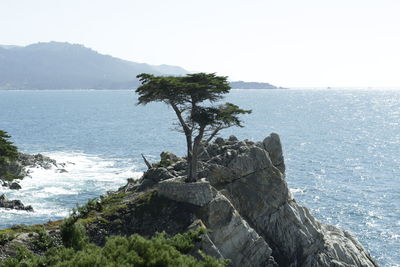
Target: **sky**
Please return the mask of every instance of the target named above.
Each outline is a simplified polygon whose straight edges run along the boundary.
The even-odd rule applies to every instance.
[[[63,41],[82,44],[101,53],[137,62],[177,65],[194,72],[215,72],[220,75],[229,76],[230,80],[238,80],[268,82],[278,86],[293,87],[400,87],[400,0],[214,0],[33,0],[0,0],[0,44],[11,45],[27,45],[32,43],[52,41]]]

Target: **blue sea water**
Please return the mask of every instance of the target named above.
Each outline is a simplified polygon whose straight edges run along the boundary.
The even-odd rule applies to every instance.
[[[324,223],[334,224],[353,233],[379,263],[385,266],[400,266],[400,90],[232,90],[226,99],[246,109],[252,109],[254,113],[243,117],[245,128],[226,129],[221,135],[225,137],[233,134],[242,139],[261,140],[272,132],[280,133],[283,145],[287,169],[287,181],[297,201],[310,209],[312,214]],[[20,199],[26,204],[30,204],[36,209],[34,213],[5,210],[0,210],[0,228],[22,223],[28,224],[41,223],[67,216],[70,208],[109,190],[114,190],[123,185],[128,177],[138,177],[145,167],[139,154],[144,153],[151,160],[155,161],[162,150],[175,151],[179,156],[184,154],[184,138],[178,133],[173,131],[174,113],[161,103],[139,106],[135,105],[136,97],[132,91],[52,90],[46,91],[0,91],[0,128],[12,135],[12,139],[23,153],[42,153],[67,164],[68,173],[57,173],[53,170],[32,169],[31,177],[22,181],[23,190],[11,191],[0,187],[0,193],[6,193],[11,199]]]

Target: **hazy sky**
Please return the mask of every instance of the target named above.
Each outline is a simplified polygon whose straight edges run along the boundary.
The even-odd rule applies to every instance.
[[[228,75],[232,80],[263,81],[282,86],[400,86],[400,0],[212,0],[79,0],[0,0],[0,44],[25,45],[41,41],[64,41],[83,44],[100,52],[129,60],[154,64],[171,64],[181,66],[191,71],[217,72],[222,75]]]

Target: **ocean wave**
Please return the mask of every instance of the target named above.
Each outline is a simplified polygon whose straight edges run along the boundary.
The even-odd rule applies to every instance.
[[[55,152],[44,152],[42,154],[56,160],[59,163],[64,163],[60,168],[65,169],[66,172],[60,172],[58,168],[46,169],[38,167],[29,168],[30,177],[27,177],[20,182],[22,189],[17,191],[4,188],[0,188],[0,194],[4,193],[11,199],[19,199],[26,205],[32,205],[35,212],[30,212],[0,209],[0,227],[5,227],[15,224],[22,224],[42,223],[54,219],[59,219],[67,216],[71,208],[78,204],[84,204],[89,198],[97,197],[109,190],[115,190],[119,187],[125,184],[128,178],[138,179],[143,173],[138,171],[133,161],[128,159],[114,158],[104,158],[96,155],[92,155],[74,151],[59,151]]]

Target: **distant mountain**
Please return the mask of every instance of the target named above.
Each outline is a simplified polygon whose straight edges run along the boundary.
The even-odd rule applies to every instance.
[[[157,75],[183,75],[189,72],[178,66],[161,65],[157,66],[141,63],[132,62],[101,54],[93,50],[77,44],[54,42],[40,43],[29,45],[25,47],[11,46],[0,46],[0,89],[116,89],[128,89],[137,87],[139,83],[136,77],[137,74],[144,73],[149,73]]]
[[[150,73],[156,75],[184,75],[190,72],[178,66],[164,65],[151,65],[143,63],[138,63],[124,60],[107,55],[104,55],[82,45],[63,42],[48,42],[34,44],[23,47],[11,45],[0,45],[0,89],[8,89],[12,90],[17,89],[131,89],[135,88],[140,84],[135,75],[142,73]],[[278,88],[268,83],[263,83],[236,81],[230,83],[231,87],[235,89],[275,89]]]
[[[16,48],[19,46],[11,45],[0,45],[0,48],[9,49]]]
[[[232,81],[234,82],[230,82],[230,87],[231,85],[232,89],[284,89],[280,87],[277,87],[268,83],[256,82],[252,82],[236,81]]]

